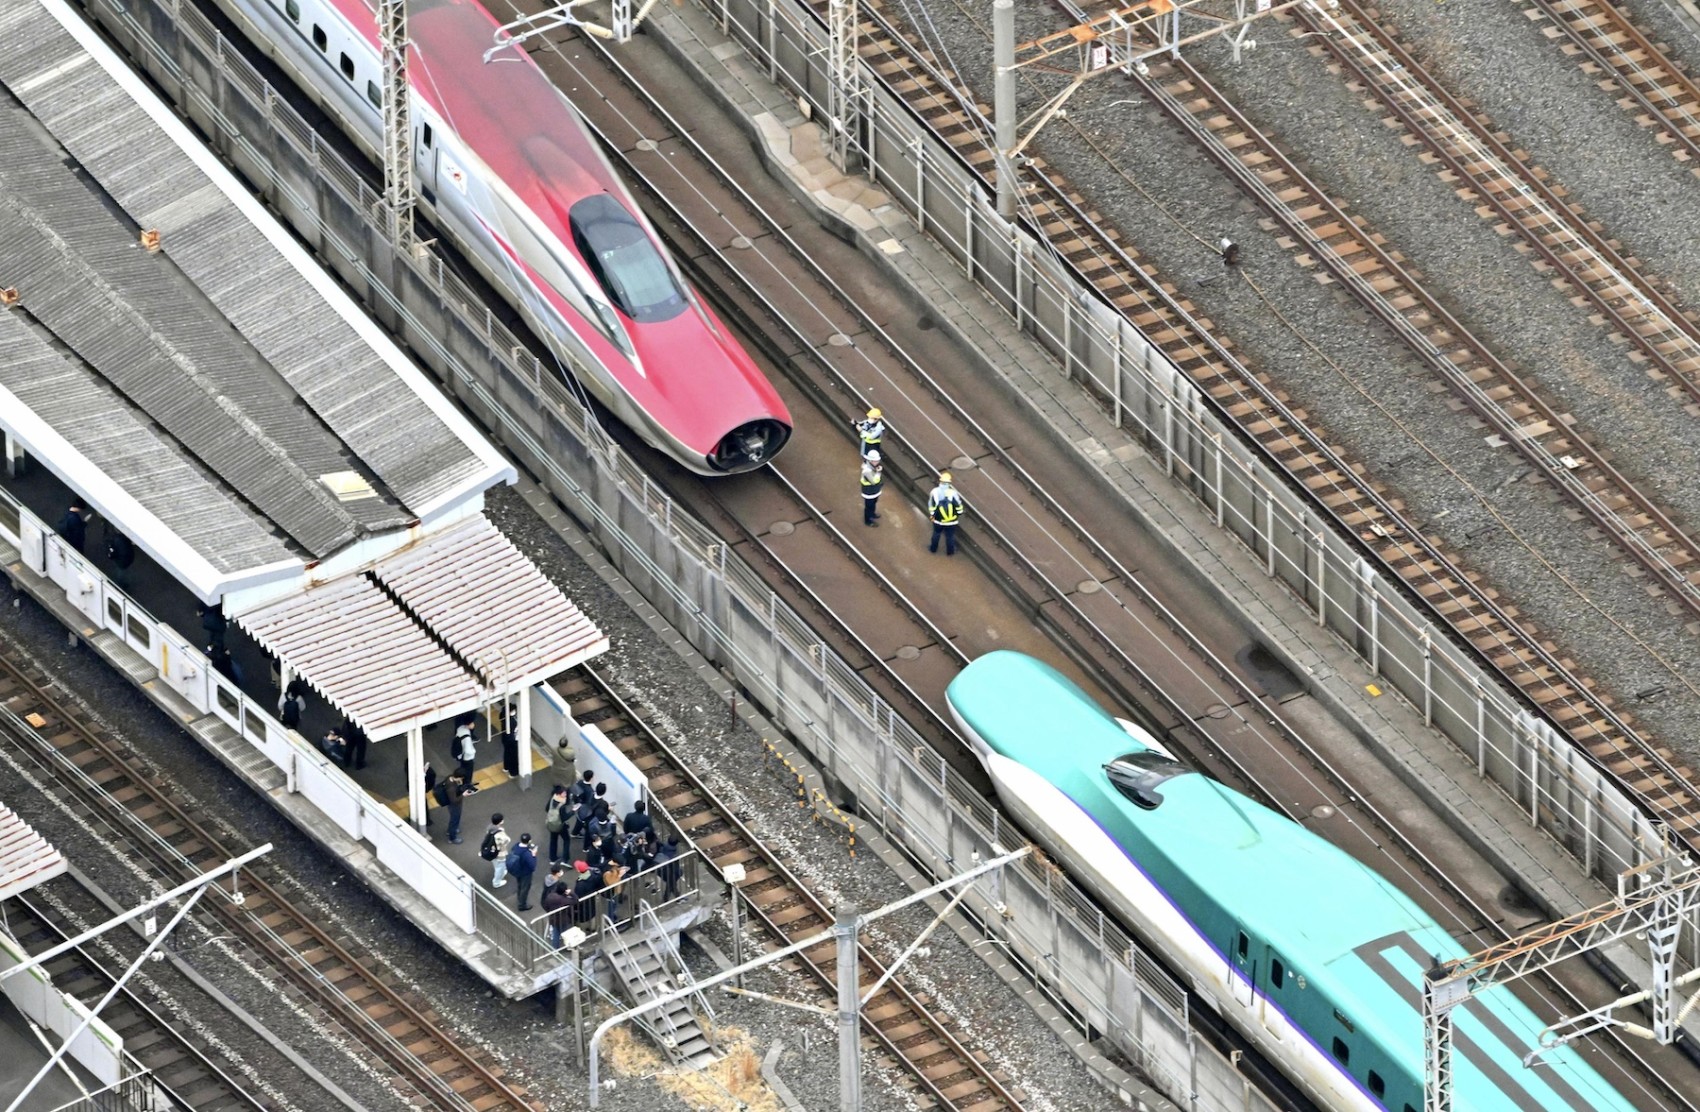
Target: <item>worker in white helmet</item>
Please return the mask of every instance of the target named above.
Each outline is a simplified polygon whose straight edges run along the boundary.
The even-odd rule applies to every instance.
[[[965,511],[964,502],[954,487],[950,471],[940,471],[938,484],[930,493],[928,503],[929,517],[933,526],[929,551],[936,554],[941,537],[945,540],[947,556],[954,556],[956,550],[955,531]]]
[[[878,407],[868,409],[866,418],[854,422],[860,441],[860,454],[865,458],[872,452],[878,452],[885,429],[882,412]]]
[[[880,451],[869,451],[863,458],[860,478],[861,492],[864,504],[864,522],[866,526],[877,527],[879,515],[877,511],[877,502],[883,487],[883,471]]]

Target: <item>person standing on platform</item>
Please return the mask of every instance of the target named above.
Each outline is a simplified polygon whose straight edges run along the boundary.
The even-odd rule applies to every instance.
[[[517,910],[525,911],[530,909],[530,896],[532,884],[537,865],[537,857],[531,833],[524,833],[508,853],[507,862],[508,870],[518,881]]]
[[[560,949],[563,934],[570,927],[575,915],[577,902],[573,886],[564,882],[557,886],[546,889],[541,897],[540,904],[543,910],[550,913],[547,938],[552,949]]]
[[[473,724],[476,720],[475,716],[465,716],[457,725],[452,748],[452,755],[457,762],[457,769],[463,781],[470,783],[473,777],[476,757],[476,740]]]
[[[493,863],[492,888],[502,888],[507,882],[507,856],[512,840],[504,827],[505,815],[499,812],[492,814],[489,826],[480,847],[480,858]]]
[[[871,453],[879,450],[885,428],[882,412],[878,407],[868,409],[866,418],[854,423],[860,442],[860,453],[864,459]]]
[[[348,752],[348,765],[354,769],[365,769],[369,739],[364,730],[349,717],[345,715],[342,722],[341,733],[347,742]]]
[[[681,876],[681,867],[677,860],[680,852],[678,836],[670,837],[658,849],[655,862],[660,866],[661,878],[664,884],[663,899],[670,900],[678,897],[679,893],[678,887]]]
[[[286,729],[299,730],[301,723],[304,704],[299,698],[286,692],[279,701],[279,721]]]
[[[320,743],[320,747],[325,756],[335,763],[340,764],[346,763],[347,747],[346,740],[337,729],[333,728],[326,732]]]
[[[222,605],[216,603],[209,606],[197,605],[196,609],[199,620],[210,644],[224,646],[227,623],[222,611]],[[302,682],[298,679],[291,682],[291,691],[296,683]],[[303,682],[301,694],[305,698],[305,685]]]
[[[860,478],[861,495],[864,503],[864,525],[877,528],[877,520],[880,516],[877,511],[877,502],[883,487],[883,468],[881,454],[877,450],[868,453],[863,457]]]
[[[446,807],[448,812],[448,840],[455,845],[464,841],[460,834],[465,796],[473,793],[476,790],[467,785],[458,768],[435,787],[437,801]]]
[[[595,896],[600,886],[600,873],[593,869],[586,861],[574,861],[574,869],[578,878],[573,887],[573,893],[577,901],[573,919],[575,923],[585,924],[593,921],[595,910]]]
[[[621,825],[623,833],[629,837],[641,836],[647,833],[653,826],[653,819],[648,815],[646,803],[641,799],[634,803],[633,808],[625,817]]]
[[[625,894],[622,885],[627,872],[625,866],[611,860],[607,866],[602,878],[606,902],[606,913],[609,919],[618,924],[619,918],[619,907]]]
[[[568,799],[568,788],[556,783],[545,806],[545,824],[549,834],[549,859],[551,863],[558,863],[564,860],[570,850],[571,838],[568,825],[572,812]]]
[[[947,556],[954,556],[956,550],[955,531],[965,511],[963,500],[953,486],[951,472],[945,471],[939,473],[939,484],[930,492],[928,505],[929,517],[933,526],[929,551],[936,554],[942,536],[945,542]]]
[[[105,521],[104,527],[106,554],[115,569],[112,580],[121,587],[128,587],[129,571],[135,560],[135,548],[130,539],[110,521]]]
[[[87,514],[80,505],[72,502],[55,529],[63,539],[80,554],[83,553],[86,535]]]

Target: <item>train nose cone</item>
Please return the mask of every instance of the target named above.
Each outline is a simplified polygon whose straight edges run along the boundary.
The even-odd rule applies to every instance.
[[[739,472],[751,470],[767,463],[783,447],[791,433],[790,427],[775,419],[763,418],[743,424],[723,437],[709,457],[710,464],[718,470],[726,472]]]

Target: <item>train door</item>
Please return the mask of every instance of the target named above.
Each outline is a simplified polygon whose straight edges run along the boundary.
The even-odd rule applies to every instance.
[[[415,147],[417,183],[422,197],[428,205],[435,206],[436,176],[436,151],[434,145],[435,136],[432,125],[428,122],[421,122],[417,131]]]
[[[1280,1039],[1284,1021],[1281,1011],[1288,987],[1288,983],[1292,978],[1281,957],[1271,948],[1266,951],[1267,988],[1263,998],[1259,1003],[1258,1013],[1260,1022],[1276,1039]]]
[[[1253,1004],[1256,975],[1256,961],[1252,951],[1251,939],[1244,930],[1238,930],[1236,935],[1230,961],[1229,978],[1234,999],[1241,1006],[1249,1007]]]

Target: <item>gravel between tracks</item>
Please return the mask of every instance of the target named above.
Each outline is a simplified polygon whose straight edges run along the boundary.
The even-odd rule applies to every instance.
[[[170,774],[194,812],[240,834],[241,843],[274,842],[271,863],[295,882],[287,891],[389,962],[401,982],[419,990],[460,1033],[472,1032],[552,1109],[584,1108],[588,1101],[566,1032],[553,1023],[551,997],[516,1004],[503,1000],[352,878],[86,648],[67,648],[63,627],[26,598],[14,609],[12,592],[0,588],[0,628],[85,701],[116,734]],[[869,855],[851,861],[841,833],[800,814],[748,727],[731,723],[725,707],[510,489],[491,493],[488,510],[496,523],[610,634],[614,648],[599,664],[606,677],[653,709],[667,742],[698,764],[698,771],[829,902],[843,896],[870,910],[906,891],[892,873]],[[1110,1097],[973,952],[952,935],[940,930],[910,967],[909,981],[1029,1094],[1032,1112],[1102,1107]],[[278,998],[266,979],[211,945],[184,947],[190,963],[369,1109],[407,1107],[343,1042]],[[781,1041],[778,1073],[806,1109],[833,1107],[837,1100],[835,1028],[831,1019],[723,996],[714,1000],[722,1024],[743,1030],[757,1059]],[[145,883],[107,841],[90,833],[33,792],[9,792],[6,800],[118,899],[140,899]],[[609,1049],[616,1084],[601,1104],[611,1112],[724,1107],[710,1095],[682,1095],[656,1078],[619,1073],[618,1064],[632,1060]],[[864,1097],[868,1109],[896,1112],[919,1107],[901,1083],[902,1072],[864,1053]],[[923,908],[876,923],[868,936],[882,958],[898,953],[931,916]],[[789,998],[827,1004],[823,991],[801,974],[778,970],[750,978],[749,988]],[[202,1021],[257,1062],[271,1052],[229,1021],[212,1014]],[[699,932],[724,954],[733,950],[723,915]],[[285,1094],[301,1108],[328,1108],[323,1096],[304,1090]],[[714,971],[698,951],[686,949],[700,975]],[[755,954],[758,937],[746,934],[746,951]]]
[[[1142,95],[1117,76],[1087,84],[1036,145],[1240,350],[1288,391],[1332,441],[1404,500],[1414,518],[1446,543],[1640,720],[1643,728],[1700,765],[1700,709],[1700,650],[1691,619],[1567,518],[1556,494],[1509,449],[1488,450],[1478,423],[1457,412],[1425,367],[1339,287],[1321,285],[1259,225],[1264,215]],[[1257,29],[1262,45],[1235,68],[1222,45],[1195,48],[1188,56],[1251,118],[1270,129],[1298,164],[1378,228],[1428,276],[1448,307],[1531,374],[1544,375],[1555,399],[1600,435],[1632,478],[1652,480],[1700,525],[1694,470],[1697,425],[1478,217],[1318,60],[1273,24]],[[989,9],[955,5],[933,9],[926,30],[985,103],[991,102]],[[1558,79],[1544,85],[1559,112],[1573,110],[1606,134],[1615,105],[1584,83]],[[1657,178],[1674,161],[1646,136],[1631,135],[1622,155],[1637,180]],[[1047,5],[1019,6],[1018,42],[1058,28],[1065,20]],[[1240,274],[1224,274],[1213,245],[1225,234],[1242,245]],[[1031,112],[1062,80],[1043,76],[1022,89],[1022,111]],[[1664,255],[1691,269],[1700,255],[1686,243]],[[885,7],[895,17],[921,18],[914,4],[896,0]],[[1281,318],[1298,323],[1326,360],[1297,339]],[[1668,694],[1640,704],[1634,694],[1661,685]],[[1511,26],[1511,30],[1545,45],[1536,28]],[[1455,18],[1467,22],[1479,6],[1460,5]]]

